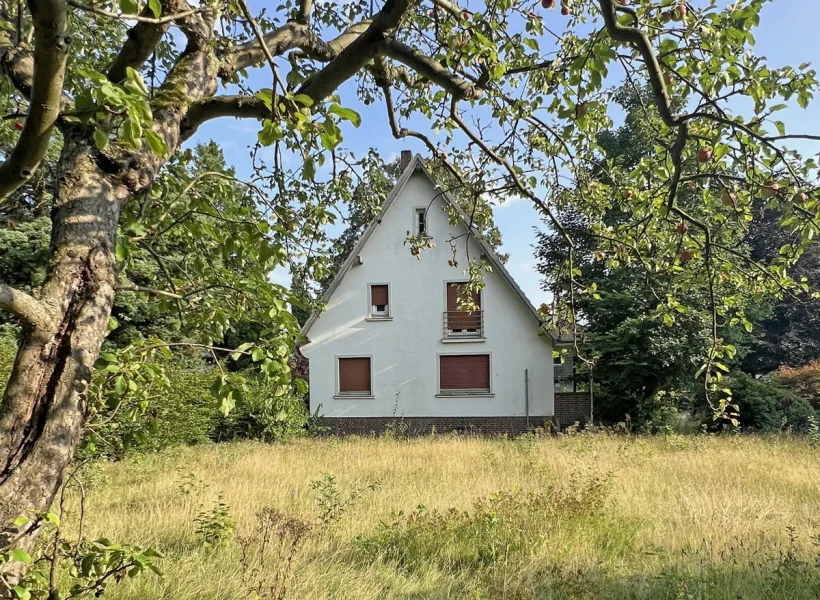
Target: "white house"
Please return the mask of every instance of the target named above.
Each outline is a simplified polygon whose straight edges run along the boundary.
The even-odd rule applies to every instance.
[[[415,431],[470,428],[494,433],[523,431],[555,416],[553,337],[542,329],[538,314],[492,250],[468,231],[468,221],[453,199],[439,187],[420,156],[412,157],[374,222],[367,229],[325,294],[326,311],[312,314],[301,332],[307,339],[300,351],[309,361],[310,411],[318,410],[333,430],[344,432],[382,431],[390,420],[401,418]],[[458,285],[467,281],[468,248],[470,258],[483,256],[492,267],[476,302],[481,309],[471,313],[457,310]],[[414,257],[405,243],[408,231],[431,235],[437,244]],[[458,267],[450,266],[454,251],[446,241],[454,237]],[[446,209],[457,211],[459,224],[451,225]]]

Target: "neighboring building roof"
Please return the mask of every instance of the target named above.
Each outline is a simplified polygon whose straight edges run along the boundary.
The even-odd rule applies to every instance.
[[[426,165],[425,161],[420,155],[416,154],[409,163],[386,199],[379,214],[370,224],[354,248],[341,267],[330,285],[322,297],[323,302],[328,302],[345,276],[355,263],[363,248],[381,221],[383,217],[400,194],[409,180],[416,171],[423,173],[433,184],[437,188],[441,187]],[[540,326],[543,322],[535,308],[512,277],[498,256],[486,242],[476,235],[475,226],[471,227],[469,218],[447,191],[442,189],[442,196],[447,204],[454,210],[475,241],[480,245],[485,257],[512,288]],[[302,329],[302,335],[306,337],[313,325],[319,317],[321,312],[314,310]],[[553,332],[547,331],[551,338],[556,339]]]

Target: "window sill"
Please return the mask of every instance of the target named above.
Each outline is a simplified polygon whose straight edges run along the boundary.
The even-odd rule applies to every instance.
[[[339,400],[362,399],[375,399],[375,395],[357,394],[347,394],[343,395],[334,395],[333,398]]]
[[[441,341],[443,343],[481,343],[486,342],[486,337],[451,337],[449,338],[442,338]]]
[[[464,393],[458,392],[456,393],[440,393],[435,395],[436,398],[464,398],[468,399],[473,398],[491,398],[496,395],[493,393],[470,393],[468,392]]]
[[[392,321],[394,317],[375,317],[371,316],[366,318],[366,321],[371,322]]]

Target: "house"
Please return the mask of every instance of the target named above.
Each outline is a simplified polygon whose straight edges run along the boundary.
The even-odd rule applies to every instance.
[[[334,432],[382,432],[389,422],[401,418],[415,432],[468,429],[492,433],[519,433],[556,416],[552,335],[541,327],[539,315],[491,248],[477,238],[467,218],[447,192],[438,185],[421,157],[402,154],[406,167],[373,223],[369,226],[325,294],[326,311],[312,314],[301,331],[306,339],[300,350],[309,361],[310,411],[318,411]],[[467,296],[462,286],[468,279],[464,270],[470,258],[483,257],[492,268],[484,277],[484,288],[471,295],[477,309],[469,313],[459,309],[459,294]],[[406,243],[408,234],[432,236],[436,246],[423,249],[417,258]],[[450,215],[455,215],[457,223],[452,225]]]

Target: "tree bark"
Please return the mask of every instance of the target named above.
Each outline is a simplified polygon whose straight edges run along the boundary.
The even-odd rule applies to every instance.
[[[116,287],[115,254],[116,231],[121,208],[130,193],[117,179],[105,173],[95,161],[96,151],[82,140],[68,137],[60,161],[51,240],[52,260],[48,278],[38,298],[50,313],[52,325],[49,329],[28,324],[0,407],[0,549],[17,536],[17,531],[9,525],[17,516],[48,510],[59,489],[79,443],[86,410],[87,392],[94,364],[106,334]],[[37,535],[27,535],[14,545],[27,551],[33,546]]]

